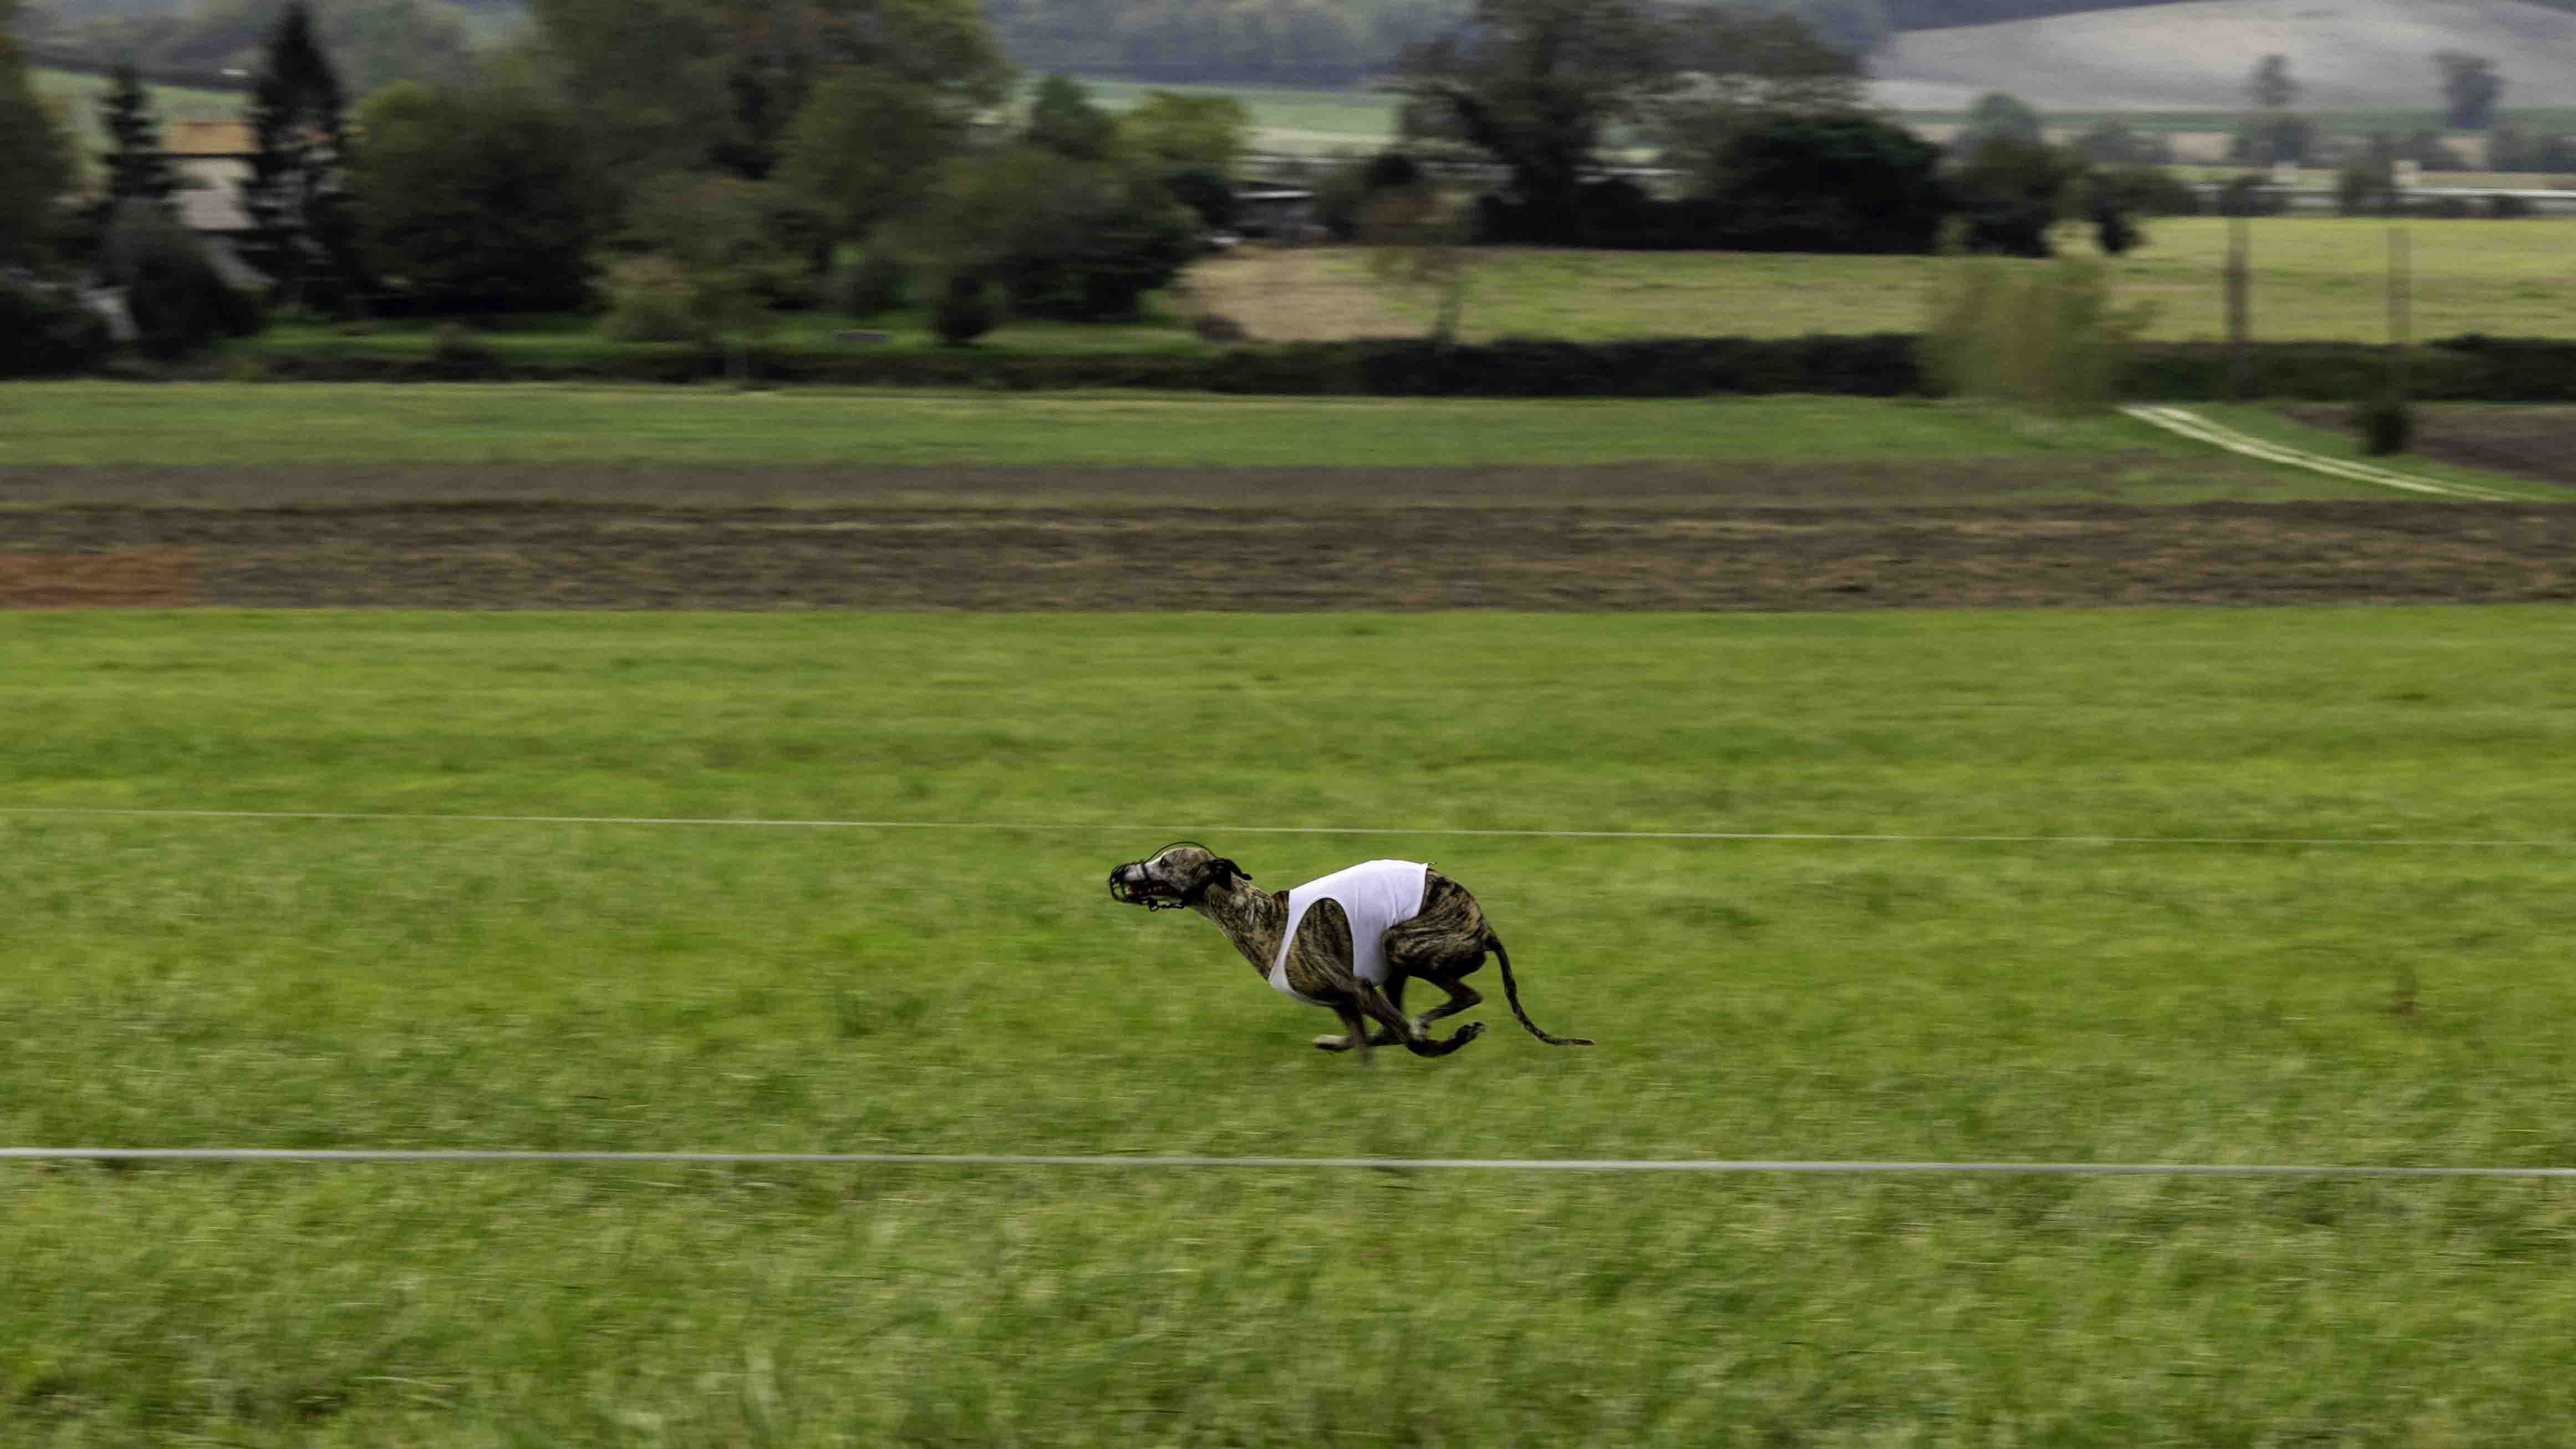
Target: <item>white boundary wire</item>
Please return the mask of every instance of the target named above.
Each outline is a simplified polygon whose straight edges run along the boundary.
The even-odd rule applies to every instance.
[[[2195,846],[2563,850],[2576,848],[2576,840],[2389,837],[2172,836],[1686,831],[1319,826],[1149,825],[1114,822],[1048,822],[652,817],[326,811],[277,811],[79,807],[0,806],[0,816],[23,816],[201,820],[275,820],[762,829],[976,831],[1023,833],[1163,834],[1505,838],[1703,842],[1786,842],[2096,846]]]
[[[1602,1159],[1458,1159],[655,1151],[561,1151],[434,1149],[90,1148],[0,1148],[0,1161],[47,1161],[366,1164],[702,1164],[711,1165],[1435,1171],[1439,1170],[1711,1174],[2576,1179],[2576,1167],[2386,1166],[2381,1165]],[[2557,849],[2576,842],[2409,838],[2072,836],[1553,830],[1363,827],[1199,827],[1211,834],[1484,837],[1684,841],[2495,848]],[[741,828],[1153,833],[1177,828],[1123,824],[508,815],[319,811],[183,810],[0,806],[0,815],[215,820],[309,820]]]
[[[0,1161],[210,1162],[280,1162],[330,1164],[572,1164],[1086,1168],[1428,1171],[1432,1170],[1727,1174],[2208,1177],[2255,1178],[2469,1178],[2576,1179],[2576,1167],[2414,1166],[2253,1164],[1601,1159],[1485,1159],[741,1152],[187,1148],[0,1148]]]

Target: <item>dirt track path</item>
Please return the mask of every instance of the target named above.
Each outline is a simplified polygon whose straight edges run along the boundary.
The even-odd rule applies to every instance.
[[[394,505],[326,510],[161,508],[35,510],[11,515],[0,543],[0,607],[101,605],[518,609],[1408,610],[1478,608],[1554,611],[1844,610],[1848,608],[2576,600],[2576,507],[2399,502],[2177,507],[1781,508],[1398,507],[1353,514],[1253,507],[701,509]]]

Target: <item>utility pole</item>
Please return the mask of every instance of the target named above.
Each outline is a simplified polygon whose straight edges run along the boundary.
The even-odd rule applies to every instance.
[[[2247,389],[2248,344],[2250,329],[2250,276],[2249,272],[2250,226],[2245,210],[2250,206],[2251,187],[2246,189],[2247,200],[2229,217],[2228,242],[2223,277],[2228,347],[2225,384],[2226,396],[2230,402],[2242,402]]]
[[[2402,408],[2408,398],[2408,352],[2411,328],[2411,251],[2409,235],[2402,219],[2393,222],[2388,233],[2387,305],[2389,345],[2389,388],[2391,400]]]

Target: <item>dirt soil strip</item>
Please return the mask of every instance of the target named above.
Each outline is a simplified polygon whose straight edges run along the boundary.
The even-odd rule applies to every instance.
[[[2410,448],[2422,456],[2461,466],[2566,485],[2576,485],[2576,407],[2547,406],[2419,405],[2413,409],[2415,423]],[[2303,404],[2279,407],[2281,414],[2310,427],[2345,433],[2353,432],[2350,408],[2328,405]]]
[[[656,509],[705,507],[1190,505],[1204,507],[1416,504],[1497,506],[1636,503],[1678,509],[1701,505],[1868,506],[2010,503],[2093,494],[2112,502],[2131,479],[2189,473],[2223,487],[2232,472],[2252,484],[2279,476],[2259,463],[2140,450],[2096,454],[1863,462],[1644,462],[1597,464],[1364,467],[1038,466],[870,465],[820,466],[593,464],[297,464],[256,466],[101,465],[0,468],[0,505],[102,508],[136,505],[244,508],[518,504],[531,507]],[[15,525],[0,513],[0,550]]]
[[[78,574],[107,599],[121,575],[137,594],[176,558],[192,560],[195,602],[220,606],[421,608],[1327,611],[1473,608],[1581,611],[1820,610],[1903,607],[2564,600],[2576,597],[2576,507],[2364,501],[2142,508],[2112,505],[1916,508],[1393,507],[1354,513],[1300,507],[625,509],[395,505],[339,509],[41,508],[0,515],[0,606],[61,607],[61,580]]]

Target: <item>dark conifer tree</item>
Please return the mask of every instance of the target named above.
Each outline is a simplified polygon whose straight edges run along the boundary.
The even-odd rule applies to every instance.
[[[100,121],[113,143],[107,155],[106,197],[108,206],[133,198],[165,203],[178,187],[165,152],[160,123],[153,111],[151,95],[131,59],[120,61],[113,71],[110,87],[100,100]]]
[[[256,136],[250,175],[241,192],[257,234],[254,261],[277,280],[283,299],[338,311],[350,306],[362,285],[356,226],[342,183],[348,156],[343,92],[333,67],[316,40],[306,0],[292,0],[269,37],[252,89],[248,117]]]

